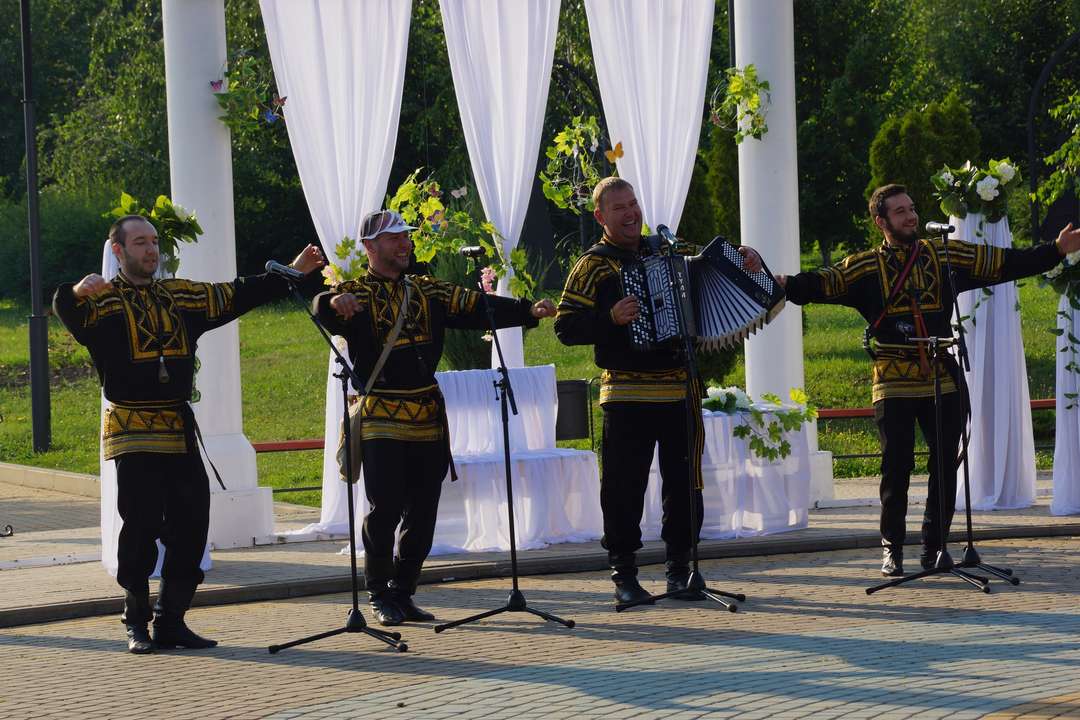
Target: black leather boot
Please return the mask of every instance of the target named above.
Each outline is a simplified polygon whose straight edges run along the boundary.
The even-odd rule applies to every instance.
[[[690,554],[686,552],[673,552],[669,551],[665,563],[666,570],[667,592],[685,591],[672,596],[676,599],[688,601],[703,601],[706,597],[699,592],[686,590],[691,571],[690,566]]]
[[[881,572],[883,576],[890,577],[899,577],[904,575],[903,566],[903,557],[902,548],[885,544],[882,550],[882,563]]]
[[[637,579],[637,570],[634,553],[624,555],[615,555],[609,554],[609,561],[612,571],[611,577],[615,587],[614,597],[617,603],[623,603],[638,602],[650,598],[650,594],[641,586]],[[648,604],[653,604],[651,599]]]
[[[151,618],[152,614],[149,598],[149,587],[133,590],[125,590],[125,601],[124,610],[121,618],[126,627],[128,650],[134,654],[148,654],[154,651],[154,646],[148,631],[147,625]]]
[[[436,619],[434,615],[416,605],[413,598],[416,592],[422,563],[411,560],[395,558],[395,578],[391,585],[392,596],[395,603],[401,611],[405,621],[430,622]]]
[[[154,608],[153,641],[158,648],[171,649],[178,647],[193,649],[205,649],[217,646],[217,641],[202,637],[188,628],[184,621],[184,616],[189,607],[195,592],[195,585],[170,582],[164,579],[160,583],[159,596]]]
[[[404,616],[394,599],[391,587],[390,580],[394,574],[394,563],[392,558],[378,558],[365,555],[364,564],[364,570],[366,585],[369,595],[369,604],[374,617],[379,624],[386,626],[400,625],[404,620]]]

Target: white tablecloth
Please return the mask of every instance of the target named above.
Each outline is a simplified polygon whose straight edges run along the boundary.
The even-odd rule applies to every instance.
[[[704,489],[704,520],[701,536],[704,540],[762,535],[807,527],[810,499],[810,471],[808,438],[805,428],[786,437],[792,445],[788,458],[772,462],[751,456],[747,441],[733,437],[733,429],[747,419],[745,415],[704,411],[705,444],[702,462]],[[643,523],[643,539],[659,540],[662,514],[660,497],[661,485],[657,457],[654,453]]]
[[[1053,497],[1050,510],[1052,515],[1067,515],[1080,514],[1080,403],[1077,399],[1080,388],[1080,375],[1065,366],[1073,360],[1066,334],[1058,337],[1056,344],[1056,427],[1053,475]],[[1063,295],[1059,301],[1059,312],[1056,325],[1066,333],[1080,334],[1080,310],[1074,310]]]

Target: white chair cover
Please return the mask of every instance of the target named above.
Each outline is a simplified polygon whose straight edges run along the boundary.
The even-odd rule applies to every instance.
[[[972,509],[981,510],[1023,508],[1034,504],[1036,489],[1036,469],[1028,381],[1015,282],[992,286],[990,295],[981,290],[962,292],[957,299],[966,337],[972,369],[965,374],[970,389],[972,415],[970,427],[969,472]],[[950,217],[950,223],[957,228],[951,237],[968,242],[1006,248],[1012,247],[1012,238],[1007,219],[989,224],[981,214],[970,214],[965,218]],[[965,509],[962,468],[958,478],[956,508]]]
[[[661,2],[628,2],[624,0],[586,0],[590,37],[611,144],[622,143],[624,155],[618,162],[618,174],[632,184],[646,223],[652,228],[665,223],[674,233],[678,228],[697,152],[711,46],[715,3],[711,0],[665,0]]]
[[[1080,514],[1080,406],[1077,399],[1080,392],[1080,374],[1064,367],[1073,357],[1067,350],[1067,339],[1062,336],[1057,338],[1056,385],[1056,427],[1053,475],[1053,497],[1050,510],[1053,515],[1067,515]],[[1069,317],[1057,316],[1057,327],[1067,333],[1071,332],[1076,336],[1080,336],[1080,310],[1073,309],[1067,299],[1062,295],[1059,304],[1059,313],[1066,313]]]
[[[560,3],[556,0],[441,0],[443,26],[460,115],[478,193],[487,216],[503,239],[506,256],[517,246],[535,177],[541,132],[548,94]],[[507,367],[524,366],[523,341],[519,327],[498,331]],[[499,280],[497,293],[509,296],[509,275]],[[498,365],[493,349],[492,366]]]
[[[306,200],[326,256],[331,262],[338,262],[333,248],[346,236],[357,239],[363,215],[380,207],[386,190],[397,137],[412,0],[388,0],[381,2],[354,2],[350,0],[261,0],[263,18],[279,94],[287,98],[284,114]],[[337,366],[332,355],[328,357],[324,434],[327,439],[323,465],[322,523],[328,528],[347,515],[346,485],[340,481],[336,450],[343,406],[339,381],[331,376]],[[345,354],[343,340],[337,346]]]

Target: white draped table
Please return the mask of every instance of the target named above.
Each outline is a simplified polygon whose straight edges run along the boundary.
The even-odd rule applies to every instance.
[[[1056,349],[1056,427],[1053,475],[1053,497],[1050,510],[1052,515],[1067,515],[1080,514],[1080,403],[1077,398],[1080,391],[1080,375],[1065,366],[1074,358],[1069,350],[1068,333],[1078,334],[1080,326],[1080,311],[1073,308],[1066,297],[1062,296],[1059,301],[1057,325],[1065,333],[1057,338]]]
[[[510,438],[517,547],[532,550],[552,543],[593,541],[601,538],[603,523],[599,500],[599,477],[596,456],[593,452],[555,447],[557,399],[554,365],[510,369],[520,415],[511,419]],[[459,481],[444,481],[432,554],[509,550],[509,538],[499,402],[493,386],[495,370],[473,370],[436,374],[447,402],[452,445]],[[784,460],[768,461],[752,456],[745,440],[734,438],[733,431],[747,416],[704,411],[706,438],[703,460],[705,518],[702,533],[704,539],[743,537],[806,528],[810,501],[809,441],[805,428],[787,436],[793,450]],[[659,540],[661,518],[660,479],[654,456],[643,519],[643,539]],[[368,508],[363,491],[357,490],[358,523]],[[303,532],[345,532],[344,522],[332,528],[313,526]]]

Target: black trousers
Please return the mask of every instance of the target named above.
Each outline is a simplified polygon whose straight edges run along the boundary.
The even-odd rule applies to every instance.
[[[949,529],[955,508],[957,458],[964,420],[960,392],[951,392],[942,396],[942,446],[937,448],[934,398],[889,398],[875,403],[875,415],[882,452],[880,496],[881,502],[880,528],[883,545],[901,548],[905,540],[907,504],[907,496],[911,473],[914,468],[915,422],[920,426],[930,452],[927,467],[929,475],[928,492],[922,527],[922,543],[928,550],[936,550]],[[945,503],[943,507],[944,527],[939,524],[939,483],[943,490]],[[940,453],[943,458],[944,477],[939,477],[937,459]]]
[[[691,547],[690,502],[690,467],[687,454],[688,448],[687,410],[685,402],[655,403],[612,402],[604,404],[604,427],[602,445],[601,505],[604,528],[602,546],[613,556],[632,554],[642,547],[640,526],[649,474],[655,447],[659,442],[659,465],[662,482],[662,532],[669,558],[687,554]],[[699,537],[703,519],[702,491],[693,491],[697,521],[693,537]]]
[[[209,481],[201,458],[196,451],[184,454],[130,453],[116,458],[118,511],[123,521],[118,543],[118,565],[117,582],[128,591],[143,592],[148,586],[148,579],[156,564],[158,552],[155,540],[160,538],[165,548],[161,577],[174,587],[192,589],[203,581],[204,574],[200,567],[208,536],[210,501]]]
[[[413,595],[422,565],[431,549],[442,483],[450,464],[444,441],[415,442],[386,439],[364,440],[362,448],[365,489],[370,508],[363,522],[362,538],[365,551],[365,574],[368,590],[374,594],[385,589],[391,579],[406,594]],[[398,545],[398,559],[394,558],[395,534],[400,523],[401,529]]]

